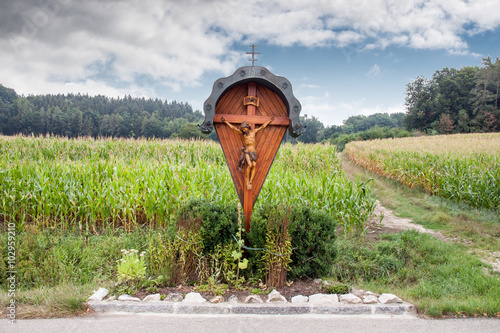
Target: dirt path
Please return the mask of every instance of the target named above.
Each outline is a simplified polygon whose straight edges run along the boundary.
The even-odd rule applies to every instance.
[[[390,210],[385,207],[377,200],[376,202],[377,204],[372,218],[369,223],[372,228],[379,228],[383,232],[391,233],[403,231],[408,230],[416,230],[421,233],[426,233],[431,235],[439,239],[444,240],[449,240],[440,232],[438,232],[425,228],[421,225],[414,223],[411,219],[398,217]]]

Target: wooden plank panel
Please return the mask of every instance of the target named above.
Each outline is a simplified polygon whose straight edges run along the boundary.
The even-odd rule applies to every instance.
[[[272,129],[273,133],[274,131],[272,141],[268,142],[266,149],[266,153],[258,164],[257,168],[262,168],[255,178],[253,183],[256,183],[258,191],[254,191],[253,198],[253,205],[255,203],[269,171],[272,164],[277,151],[279,149],[280,143],[286,131],[286,127],[273,127]]]
[[[241,146],[241,139],[237,136],[240,136],[232,130],[225,124],[215,124],[216,130],[219,136],[226,160],[227,163],[236,188],[237,193],[241,203],[243,204],[244,176],[238,169],[239,153]]]
[[[264,133],[259,143],[259,146],[261,154],[258,158],[257,166],[260,170],[256,175],[254,182],[259,191],[254,193],[254,203],[263,184],[273,161],[276,153],[278,149],[282,138],[286,130],[286,127],[274,127],[270,128],[266,128],[264,131],[270,130],[266,133]]]
[[[261,137],[261,142],[258,143],[261,148],[262,155],[261,153],[261,162],[267,167],[263,169],[269,168],[268,164],[272,161],[280,143],[280,132],[281,127],[274,127],[269,129],[268,133],[264,133],[266,136]]]
[[[247,114],[247,108],[243,103],[244,99],[248,94],[248,84],[244,84],[240,86],[238,86],[237,94],[238,92],[237,98],[231,106],[235,108],[235,112],[232,113],[236,114],[243,115]]]
[[[241,92],[238,95],[238,90],[242,89],[238,87],[235,87],[223,95],[218,102],[216,108],[216,113],[218,113],[218,110],[225,110],[224,114],[225,113],[234,114],[233,108],[234,109],[233,105],[237,104],[238,97]]]
[[[265,102],[260,109],[261,114],[265,114],[270,115],[286,117],[288,116],[287,111],[285,105],[278,95],[268,88],[262,86],[258,86],[258,94],[262,100],[266,101]]]

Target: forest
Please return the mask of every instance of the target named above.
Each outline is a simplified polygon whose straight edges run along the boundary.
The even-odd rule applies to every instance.
[[[300,122],[307,127],[306,132],[297,139],[287,138],[290,142],[300,141],[306,143],[330,142],[342,150],[347,142],[358,140],[409,136],[421,133],[426,135],[479,132],[500,132],[500,109],[498,103],[500,95],[500,60],[487,57],[482,60],[481,66],[467,66],[460,69],[448,68],[438,69],[430,79],[423,76],[418,77],[407,84],[405,101],[406,113],[379,113],[367,116],[362,115],[352,116],[343,121],[342,125],[326,126],[314,116],[303,115]],[[204,120],[201,111],[194,111],[188,103],[126,96],[122,98],[112,98],[100,95],[94,96],[78,94],[38,95],[20,96],[15,91],[0,84],[0,134],[9,135],[21,134],[28,135],[53,135],[69,137],[77,137],[168,138],[205,138],[217,140],[215,132],[208,136],[202,134],[196,126]]]
[[[408,129],[413,129],[428,133],[436,132],[440,134],[482,132],[500,132],[500,111],[499,107],[500,87],[500,59],[498,58],[493,62],[491,56],[482,60],[481,67],[473,66],[462,67],[461,69],[447,68],[436,71],[431,79],[420,76],[407,85],[405,102],[407,109],[404,125]]]
[[[23,134],[28,135],[53,135],[69,137],[116,137],[129,138],[148,137],[165,138],[176,137],[181,138],[202,137],[201,133],[195,124],[201,122],[203,115],[198,111],[193,112],[192,107],[186,103],[173,101],[169,102],[158,99],[133,98],[129,95],[122,98],[110,98],[102,95],[94,96],[77,94],[39,95],[20,96],[13,90],[0,85],[0,133],[7,135]]]

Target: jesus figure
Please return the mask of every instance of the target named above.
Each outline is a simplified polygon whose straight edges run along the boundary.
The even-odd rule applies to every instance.
[[[252,190],[252,183],[255,176],[256,171],[257,159],[257,154],[255,146],[255,141],[256,133],[265,128],[276,118],[273,117],[259,128],[252,130],[250,125],[247,121],[243,121],[238,128],[234,126],[230,123],[226,121],[224,117],[222,117],[221,120],[232,129],[236,132],[242,135],[244,147],[241,148],[242,154],[239,161],[239,170],[243,172],[243,167],[245,163],[247,164],[246,175],[246,185],[248,190]]]

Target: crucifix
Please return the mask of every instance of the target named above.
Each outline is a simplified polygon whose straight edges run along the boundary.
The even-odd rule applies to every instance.
[[[291,84],[286,78],[274,75],[266,67],[254,66],[255,58],[255,45],[251,44],[252,52],[246,52],[252,55],[252,66],[241,67],[231,76],[217,80],[213,86],[212,95],[204,102],[205,121],[199,126],[201,131],[208,134],[215,128],[239,198],[245,215],[245,230],[249,232],[252,210],[272,164],[276,154],[287,130],[291,136],[296,137],[303,133],[306,128],[300,124],[299,118],[301,107],[299,102],[293,95]]]
[[[279,103],[277,96],[268,101],[268,97],[264,93],[271,95],[271,91],[253,82],[249,82],[241,86],[236,87],[234,92],[239,98],[230,93],[221,100],[221,107],[217,108],[213,121],[226,157],[239,196],[242,203],[245,216],[245,230],[249,230],[251,215],[255,201],[259,193],[274,157],[289,124],[289,119],[286,113],[283,103]],[[282,104],[277,109],[274,104]]]
[[[257,152],[255,146],[255,136],[257,132],[266,128],[275,118],[271,116],[271,119],[265,123],[260,127],[256,129],[252,129],[247,121],[242,122],[239,128],[235,127],[230,123],[226,121],[224,117],[221,117],[221,120],[232,129],[236,132],[242,135],[243,143],[244,146],[241,149],[242,153],[239,162],[239,170],[243,172],[243,167],[246,163],[247,166],[246,171],[246,184],[247,190],[252,190],[252,183],[255,177],[257,164]]]

